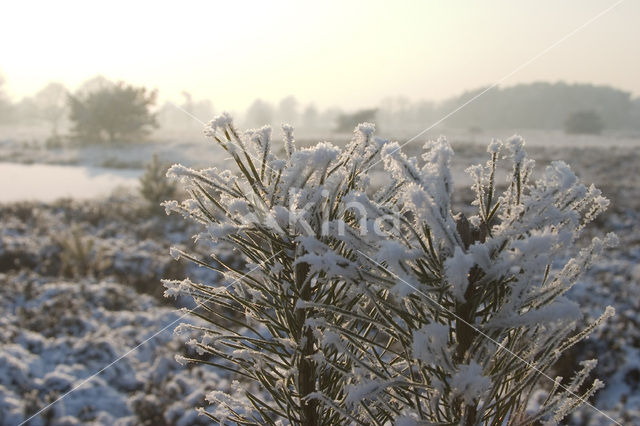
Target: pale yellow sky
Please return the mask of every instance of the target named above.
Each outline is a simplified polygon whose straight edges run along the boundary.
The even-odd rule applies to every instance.
[[[164,3],[127,1],[91,2],[12,1],[0,5],[0,68],[13,99],[35,92],[49,81],[61,81],[72,89],[88,78],[100,73],[108,78],[160,89],[161,98],[177,99],[182,89],[191,92],[195,98],[210,98],[217,109],[243,109],[257,97],[274,102],[291,93],[304,103],[312,101],[321,106],[339,105],[346,109],[375,105],[384,97],[402,95],[414,99],[442,99],[465,90],[493,83],[617,1],[613,0],[526,1],[435,1],[249,2],[245,1]],[[640,96],[640,0],[626,1],[505,81],[504,85],[541,80],[610,84]]]

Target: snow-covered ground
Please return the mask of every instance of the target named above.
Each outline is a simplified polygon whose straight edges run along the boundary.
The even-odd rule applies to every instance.
[[[205,418],[196,416],[195,407],[203,405],[205,392],[231,388],[231,376],[212,367],[177,364],[173,356],[186,353],[188,336],[172,334],[180,315],[172,301],[163,300],[160,278],[189,278],[215,284],[217,275],[201,268],[173,261],[167,252],[170,245],[181,244],[189,251],[197,250],[189,244],[194,230],[180,219],[155,216],[144,211],[135,195],[80,201],[15,202],[0,205],[0,425],[19,424],[77,386],[81,387],[33,418],[29,424],[208,424]],[[618,233],[622,243],[606,255],[571,292],[589,316],[597,316],[608,303],[616,307],[617,315],[565,358],[555,374],[567,374],[580,360],[595,357],[601,359],[595,375],[607,383],[591,402],[623,424],[640,424],[640,227],[640,186],[636,173],[640,164],[639,139],[595,137],[569,140],[569,146],[562,146],[560,134],[526,134],[531,159],[537,159],[539,169],[551,160],[565,159],[585,182],[594,182],[612,201],[611,209],[591,227],[590,234]],[[225,160],[213,143],[203,142],[139,145],[115,151],[97,147],[71,151],[53,150],[42,147],[22,148],[0,143],[0,160],[21,162],[72,163],[84,166],[105,166],[105,158],[114,165],[140,167],[157,151],[165,161],[197,165],[223,164]],[[485,159],[484,148],[490,137],[453,134],[450,139],[456,152],[457,207],[468,201],[469,192],[461,187],[468,182],[462,173],[467,166]],[[571,420],[571,424],[609,424],[608,420],[586,405]],[[84,384],[85,379],[113,362],[111,366]],[[16,178],[9,184],[20,186]]]
[[[174,261],[168,254],[170,244],[187,244],[189,231],[181,220],[144,214],[139,199],[129,196],[95,201],[63,201],[47,204],[28,202],[1,205],[0,211],[0,425],[17,425],[34,415],[61,396],[69,394],[30,421],[29,425],[50,424],[206,424],[205,418],[197,417],[193,407],[203,403],[206,391],[229,388],[230,381],[223,372],[201,366],[183,366],[174,361],[175,354],[192,355],[184,345],[184,337],[172,333],[180,322],[194,320],[175,309],[189,302],[172,304],[162,296],[161,278],[178,278],[187,274],[215,284],[218,274]],[[101,372],[89,381],[84,380],[97,372]]]

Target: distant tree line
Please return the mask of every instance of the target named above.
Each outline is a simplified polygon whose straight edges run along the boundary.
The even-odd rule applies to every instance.
[[[605,127],[610,128],[632,127],[638,124],[633,118],[633,103],[630,93],[607,86],[596,86],[587,84],[541,83],[522,84],[507,88],[490,90],[447,120],[451,124],[468,126],[473,124],[489,128],[519,128],[561,129],[569,115],[578,111],[591,111],[600,116]],[[479,89],[461,95],[442,104],[445,110],[453,109],[484,89]]]
[[[441,122],[443,127],[465,129],[480,133],[485,129],[527,129],[564,130],[568,133],[600,133],[604,130],[629,130],[640,131],[640,98],[632,98],[630,93],[607,86],[598,86],[587,84],[546,83],[532,83],[503,88],[492,88]],[[273,105],[258,98],[246,111],[244,124],[247,128],[266,124],[278,125],[284,122],[297,123],[297,129],[305,133],[350,132],[358,122],[373,121],[384,134],[394,136],[406,132],[414,132],[432,125],[487,89],[479,88],[437,103],[429,101],[412,101],[403,97],[387,97],[375,108],[346,111],[334,107],[320,112],[312,103],[300,110],[300,104],[292,97],[284,98],[279,104]]]
[[[623,130],[640,131],[640,98],[632,98],[630,93],[608,86],[540,82],[493,89],[483,92],[485,88],[468,91],[441,102],[413,101],[403,97],[390,97],[382,100],[377,107],[347,111],[335,107],[322,110],[312,103],[303,105],[294,96],[287,96],[274,104],[257,98],[243,114],[236,113],[244,127],[253,128],[268,124],[278,127],[285,122],[295,125],[299,135],[309,138],[321,137],[326,134],[349,132],[358,122],[373,121],[384,135],[398,137],[421,130],[437,122],[467,102],[474,100],[441,122],[442,127],[466,129],[476,133],[491,129],[563,129],[568,133],[600,133],[604,130]],[[73,93],[60,83],[49,83],[34,95],[12,103],[4,90],[5,82],[0,74],[0,123],[27,124],[45,123],[50,130],[50,140],[59,141],[63,138],[81,143],[108,143],[142,141],[157,127],[161,130],[153,136],[177,139],[202,137],[202,122],[207,122],[215,113],[211,100],[195,98],[188,92],[182,92],[182,102],[168,101],[156,107],[157,91],[120,82],[112,82],[102,77],[90,78]]]
[[[452,128],[479,129],[564,129],[570,132],[581,132],[598,133],[604,129],[615,130],[633,129],[640,130],[640,98],[632,98],[630,93],[607,86],[597,86],[589,84],[539,83],[523,84],[505,88],[493,88],[480,95],[487,88],[479,88],[448,99],[438,104],[430,102],[412,102],[405,98],[387,98],[381,103],[378,121],[386,128],[396,129],[403,125],[425,127],[435,122],[477,96],[478,97],[444,121],[443,125]],[[584,127],[584,120],[592,119],[592,124]]]

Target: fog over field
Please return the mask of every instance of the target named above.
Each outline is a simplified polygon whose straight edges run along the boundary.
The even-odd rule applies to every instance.
[[[184,3],[120,2],[89,6],[82,2],[26,2],[0,6],[0,251],[0,425],[207,425],[211,424],[376,425],[583,425],[640,424],[640,78],[640,4],[627,0],[518,3],[495,0],[487,2],[357,2]]]

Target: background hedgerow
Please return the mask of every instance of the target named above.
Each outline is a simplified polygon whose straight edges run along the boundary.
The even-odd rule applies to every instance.
[[[523,139],[517,136],[488,145],[489,162],[469,168],[474,196],[470,217],[452,211],[453,178],[451,171],[452,148],[444,138],[426,144],[421,158],[407,157],[397,143],[373,138],[374,126],[366,123],[356,127],[354,139],[342,149],[326,142],[304,149],[296,149],[292,127],[283,125],[285,158],[279,158],[273,148],[269,126],[240,134],[225,113],[212,121],[206,131],[232,158],[236,170],[170,168],[169,175],[179,177],[192,198],[164,203],[168,211],[176,211],[200,225],[196,240],[230,246],[246,260],[246,266],[227,265],[215,255],[211,264],[176,248],[172,253],[224,274],[225,286],[185,281],[165,281],[167,295],[189,294],[198,305],[193,314],[209,323],[205,326],[184,325],[200,336],[190,342],[202,357],[183,360],[204,362],[232,372],[241,382],[232,393],[213,391],[208,394],[209,407],[200,411],[215,421],[245,424],[384,424],[389,422],[442,424],[529,424],[539,421],[557,423],[592,395],[603,383],[586,381],[596,361],[585,361],[572,378],[548,376],[559,357],[614,312],[612,308],[590,323],[585,322],[577,304],[565,296],[583,272],[616,237],[596,238],[579,251],[575,245],[585,226],[607,207],[608,202],[595,187],[584,187],[565,163],[554,162],[534,180],[534,162],[526,157]],[[541,391],[547,396],[537,404],[532,403]],[[507,185],[499,191],[499,183],[506,175]]]

